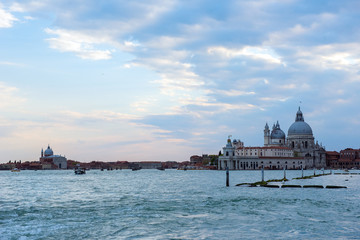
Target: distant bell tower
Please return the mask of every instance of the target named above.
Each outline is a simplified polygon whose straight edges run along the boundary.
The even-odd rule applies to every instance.
[[[234,147],[231,141],[231,135],[229,135],[226,146],[224,147],[223,148],[223,152],[224,156],[228,156],[230,157],[235,156],[235,145]]]
[[[270,143],[270,132],[268,124],[266,123],[264,130],[264,146],[268,146]]]
[[[44,156],[43,147],[41,150],[41,158]]]

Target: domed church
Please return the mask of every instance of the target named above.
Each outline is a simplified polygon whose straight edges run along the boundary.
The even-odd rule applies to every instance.
[[[50,147],[49,144],[47,148],[45,151],[41,150],[41,153],[40,162],[46,162],[51,163],[57,166],[57,168],[62,169],[66,169],[67,167],[67,160],[64,156],[58,155],[54,155],[53,151]]]
[[[304,157],[307,166],[320,167],[326,167],[326,152],[324,147],[316,142],[315,144],[313,133],[311,127],[304,120],[303,114],[299,106],[299,108],[296,114],[295,121],[288,129],[288,135],[286,141],[284,132],[280,128],[279,123],[273,125],[273,129],[270,134],[269,125],[266,123],[264,131],[264,146],[285,146],[293,149],[295,157]]]
[[[271,133],[270,132],[268,124],[266,123],[264,131],[264,145],[265,147],[272,146],[281,146],[285,145],[286,142],[285,139],[286,138],[285,133],[281,130],[279,122],[277,120],[276,126],[275,124],[273,125]]]

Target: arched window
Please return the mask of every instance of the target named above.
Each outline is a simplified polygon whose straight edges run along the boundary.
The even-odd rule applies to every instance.
[[[226,156],[229,156],[229,154],[227,150],[226,152]]]

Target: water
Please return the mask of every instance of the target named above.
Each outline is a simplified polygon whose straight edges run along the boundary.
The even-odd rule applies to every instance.
[[[132,171],[128,170],[108,171],[91,170],[84,175],[75,175],[72,171],[22,171],[18,173],[0,171],[0,239],[217,239],[360,239],[360,175],[330,175],[307,180],[291,180],[289,184],[345,185],[347,189],[282,189],[235,187],[236,183],[260,181],[261,171],[230,171],[230,187],[225,188],[225,171],[206,171],[148,170]],[[265,171],[265,179],[283,178],[283,171]],[[301,177],[301,171],[287,171],[287,178]],[[305,171],[305,175],[311,175],[314,171]]]

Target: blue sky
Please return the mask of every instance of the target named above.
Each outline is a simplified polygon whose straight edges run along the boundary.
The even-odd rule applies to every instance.
[[[359,148],[360,122],[359,100],[360,84],[360,28],[359,24],[360,2],[355,0],[333,1],[262,0],[254,1],[196,1],[155,0],[143,1],[43,0],[31,1],[0,1],[0,8],[0,163],[12,160],[37,160],[41,149],[50,144],[55,153],[80,161],[115,161],[166,160],[186,161],[193,154],[218,153],[230,135],[245,142],[246,146],[263,146],[263,129],[266,122],[271,125],[278,120],[285,133],[294,121],[297,109],[300,104],[306,120],[312,128],[315,138],[329,150],[340,150],[347,147]]]

